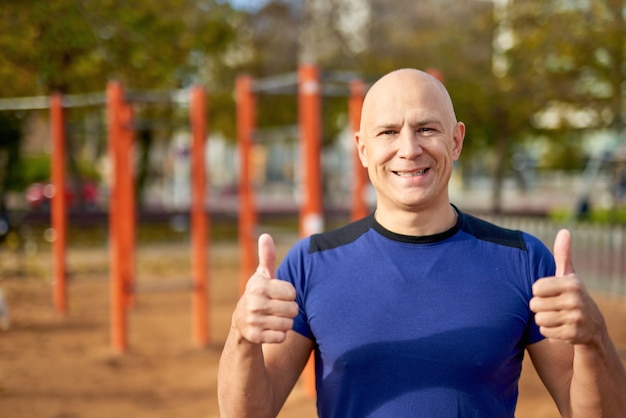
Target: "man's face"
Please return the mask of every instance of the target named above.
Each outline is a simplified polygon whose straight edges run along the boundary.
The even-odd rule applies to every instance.
[[[385,77],[372,87],[364,104],[360,131],[356,138],[361,161],[368,170],[370,179],[377,193],[378,202],[377,211],[388,213],[440,208],[448,204],[448,185],[454,161],[460,156],[464,135],[464,124],[456,122],[452,106],[444,89],[433,80],[421,73],[411,70],[401,70]]]

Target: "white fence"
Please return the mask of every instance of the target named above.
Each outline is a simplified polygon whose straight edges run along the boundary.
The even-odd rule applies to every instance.
[[[519,229],[529,233],[540,239],[552,250],[554,239],[559,229],[568,228],[572,234],[572,261],[577,273],[589,290],[617,296],[626,296],[626,226],[595,225],[582,223],[557,224],[544,218],[502,216],[504,217],[483,217],[497,224],[512,229]]]

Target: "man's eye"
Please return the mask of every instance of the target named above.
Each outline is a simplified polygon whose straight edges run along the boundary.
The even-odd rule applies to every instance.
[[[396,132],[392,130],[386,130],[380,133],[383,135],[392,135]]]
[[[428,127],[422,127],[418,129],[417,132],[422,133],[426,132],[425,133],[433,131],[433,129]]]

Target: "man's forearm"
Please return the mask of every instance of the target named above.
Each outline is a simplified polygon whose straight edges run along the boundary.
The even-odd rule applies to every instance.
[[[582,417],[623,418],[626,411],[626,372],[617,352],[607,333],[603,332],[597,344],[593,346],[575,346],[571,393],[572,414],[573,418]]]
[[[218,399],[221,418],[253,416],[258,417],[271,417],[276,415],[273,399],[274,399],[271,383],[265,366],[261,344],[254,344],[245,340],[235,329],[231,329],[225,344],[224,350],[219,364],[218,377]]]

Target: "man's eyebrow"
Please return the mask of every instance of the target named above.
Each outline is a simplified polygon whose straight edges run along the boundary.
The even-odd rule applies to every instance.
[[[380,130],[393,129],[397,129],[397,128],[402,125],[399,123],[387,122],[383,122],[385,123],[380,123],[373,126],[374,130]]]
[[[414,123],[415,126],[436,125],[443,125],[442,121],[437,119],[426,119],[422,120],[419,120]]]
[[[444,125],[442,121],[438,119],[433,118],[427,119],[420,120],[410,123],[411,126],[418,127],[428,126],[428,125],[440,127]],[[399,123],[393,122],[380,122],[382,123],[375,124],[372,129],[375,131],[382,131],[392,129],[398,129],[402,127],[403,123],[397,122]]]

